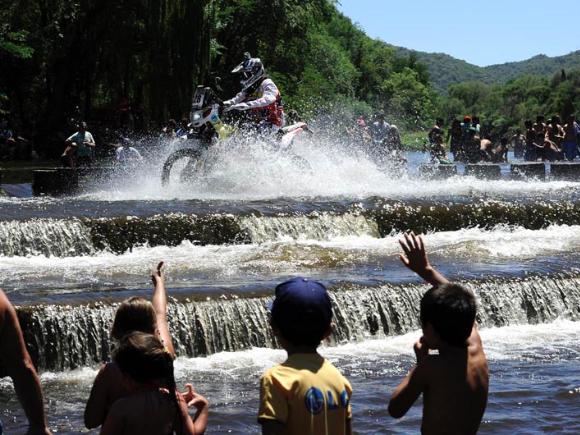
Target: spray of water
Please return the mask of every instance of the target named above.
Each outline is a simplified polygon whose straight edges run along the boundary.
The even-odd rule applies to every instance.
[[[86,184],[81,197],[105,201],[136,200],[199,199],[204,200],[247,200],[289,198],[364,198],[375,196],[390,198],[427,198],[452,195],[481,196],[508,194],[580,193],[580,183],[560,182],[510,181],[505,180],[489,181],[468,177],[454,177],[444,180],[425,180],[377,163],[358,144],[321,134],[311,137],[303,137],[294,144],[290,152],[281,151],[274,141],[246,137],[223,141],[211,147],[204,154],[205,168],[196,179],[163,187],[161,183],[161,168],[168,155],[184,144],[173,141],[162,143],[151,152],[146,162],[137,168],[117,171],[108,176]],[[408,153],[407,158],[411,173],[419,164],[424,163],[427,157],[420,153]]]

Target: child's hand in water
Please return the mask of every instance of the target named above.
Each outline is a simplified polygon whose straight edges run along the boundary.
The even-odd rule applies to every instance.
[[[163,285],[164,285],[164,269],[163,271],[164,262],[162,261],[158,263],[156,270],[153,271],[151,276],[154,286]]]
[[[186,392],[182,393],[181,394],[186,403],[188,407],[195,407],[198,411],[208,406],[208,401],[201,395],[196,392],[191,384],[186,384]]]

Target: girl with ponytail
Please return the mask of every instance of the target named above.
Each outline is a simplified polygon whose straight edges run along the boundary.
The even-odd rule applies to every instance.
[[[167,321],[167,297],[164,280],[163,266],[164,262],[160,262],[151,277],[154,285],[152,301],[139,297],[132,297],[122,302],[117,310],[112,327],[111,336],[114,342],[118,345],[123,342],[125,337],[135,332],[149,334],[157,338],[162,345],[163,357],[171,360],[171,376],[167,378],[169,383],[173,383],[171,390],[175,390],[172,368],[175,352]],[[119,399],[131,394],[124,379],[126,378],[116,361],[104,363],[94,382],[85,410],[84,418],[86,427],[90,429],[97,427],[103,424],[113,404]],[[184,394],[187,405],[196,407],[199,415],[201,407],[205,406],[207,414],[207,401],[200,395],[195,393],[191,385],[186,385],[187,390]]]
[[[101,435],[137,434],[141,435],[204,434],[207,425],[208,409],[206,400],[194,392],[190,385],[188,385],[189,392],[183,395],[176,390],[173,365],[173,356],[168,352],[157,336],[141,332],[132,332],[123,338],[113,357],[123,376],[123,383],[129,394],[115,402],[108,413],[101,430]],[[189,416],[187,400],[198,409],[194,420]]]

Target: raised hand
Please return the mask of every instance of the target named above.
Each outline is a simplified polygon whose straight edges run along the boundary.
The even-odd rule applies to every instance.
[[[162,261],[158,263],[156,270],[153,271],[151,276],[154,286],[163,285],[164,285],[164,269],[163,271],[164,262]]]
[[[442,285],[448,283],[448,280],[435,269],[430,264],[427,256],[422,236],[416,236],[413,232],[404,234],[404,239],[400,239],[399,241],[404,253],[399,256],[403,264],[408,268],[417,274],[426,281],[434,286]]]
[[[431,267],[426,254],[424,246],[424,242],[422,236],[416,236],[413,232],[404,234],[404,239],[400,239],[399,241],[404,253],[399,256],[404,265],[411,270],[421,276],[427,269]]]

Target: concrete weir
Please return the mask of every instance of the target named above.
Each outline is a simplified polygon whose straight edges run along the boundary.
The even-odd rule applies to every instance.
[[[512,178],[519,179],[533,179],[544,180],[546,177],[546,165],[542,162],[527,162],[523,163],[514,163],[510,165],[511,175],[512,173]]]
[[[445,178],[451,177],[457,175],[457,166],[453,164],[438,164],[436,165],[421,165],[419,168],[419,174],[423,177],[434,179]]]
[[[55,196],[66,195],[74,193],[82,186],[83,181],[94,179],[101,176],[114,168],[110,167],[83,167],[81,168],[56,168],[36,170],[33,171],[32,191],[34,195],[46,195]]]
[[[550,163],[550,169],[551,179],[556,180],[571,180],[575,181],[580,180],[580,162],[564,162],[562,163]]]
[[[500,165],[496,164],[488,164],[485,163],[481,164],[467,164],[465,167],[465,174],[469,176],[474,176],[478,178],[491,179],[499,179],[501,176],[501,169]]]
[[[77,169],[67,168],[60,168],[56,169],[46,169],[33,171],[33,180],[32,187],[34,195],[45,195],[58,196],[72,193],[78,188],[79,178],[79,173]]]

